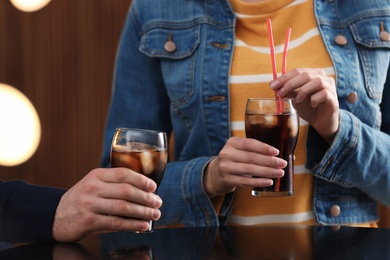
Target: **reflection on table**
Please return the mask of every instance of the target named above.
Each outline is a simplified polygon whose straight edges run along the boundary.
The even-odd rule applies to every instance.
[[[72,244],[34,244],[19,246],[9,249],[0,250],[0,259],[344,259],[390,259],[390,229],[353,228],[349,227],[319,227],[297,226],[293,227],[228,227],[155,229],[154,232],[137,234],[128,232],[110,233],[100,235],[99,240],[95,237],[93,247],[83,247],[83,242]]]

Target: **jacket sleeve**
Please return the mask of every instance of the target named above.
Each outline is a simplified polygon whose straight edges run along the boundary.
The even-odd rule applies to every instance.
[[[55,212],[58,204],[65,190],[42,186],[32,185],[20,180],[0,182],[0,241],[9,242],[27,242],[52,241],[52,228]]]
[[[314,175],[319,178],[339,185],[348,188],[355,188],[361,191],[374,200],[382,203],[386,205],[390,205],[390,198],[389,194],[390,188],[390,161],[388,157],[390,149],[390,135],[378,129],[375,129],[363,123],[353,114],[344,110],[340,110],[340,126],[333,143],[329,146],[324,141],[318,142],[321,139],[314,129],[309,127],[307,147],[307,167],[311,169]],[[384,114],[389,111],[382,111]]]
[[[381,129],[384,133],[385,132],[390,135],[390,112],[389,114],[390,108],[390,65],[389,67],[387,77],[384,89],[383,96],[381,104],[381,110],[383,114],[382,117],[382,122]]]
[[[161,65],[159,59],[152,58],[138,51],[141,40],[142,30],[137,26],[139,23],[136,16],[137,12],[130,12],[126,20],[121,37],[116,58],[112,97],[105,129],[103,151],[101,163],[101,167],[110,167],[110,153],[111,141],[116,127],[122,127],[152,129],[163,131],[169,135],[172,130],[170,115],[170,102],[161,72]],[[208,197],[203,190],[202,181],[204,168],[210,159],[206,157],[184,161],[169,162],[158,192],[164,202],[162,208],[162,217],[155,225],[183,224],[187,226],[198,225],[203,226],[212,223],[218,223],[218,218]],[[131,7],[141,2],[134,1]]]
[[[382,124],[380,129],[376,129],[364,123],[355,115],[345,110],[340,110],[340,126],[334,141],[330,146],[322,140],[313,128],[309,128],[307,147],[307,167],[312,170],[313,174],[317,177],[329,182],[334,183],[347,188],[356,188],[374,200],[390,206],[390,198],[389,194],[390,188],[390,161],[388,157],[390,150],[390,66],[387,71],[387,76],[383,91],[380,107]]]

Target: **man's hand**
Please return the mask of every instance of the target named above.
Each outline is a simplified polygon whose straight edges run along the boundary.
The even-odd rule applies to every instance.
[[[52,233],[55,240],[61,242],[69,242],[79,240],[90,234],[112,231],[146,231],[149,226],[148,220],[158,220],[161,215],[159,208],[162,204],[161,198],[153,193],[157,187],[156,183],[152,180],[140,174],[125,168],[113,168],[105,169],[104,168],[91,170],[86,176],[63,195],[57,208],[54,220]]]

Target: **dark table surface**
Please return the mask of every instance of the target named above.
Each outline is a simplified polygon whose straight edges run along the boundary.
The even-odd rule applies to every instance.
[[[209,228],[182,228],[156,229],[151,233],[138,234],[134,233],[109,233],[101,235],[91,236],[77,243],[61,243],[47,244],[43,243],[15,245],[9,248],[0,248],[0,259],[73,259],[77,260],[86,259],[290,259],[390,259],[390,229],[353,228],[349,227],[316,227],[297,226],[293,227],[231,227]]]

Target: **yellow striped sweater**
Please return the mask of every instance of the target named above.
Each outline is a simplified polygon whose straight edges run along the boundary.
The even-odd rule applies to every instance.
[[[230,0],[237,17],[234,53],[230,77],[231,109],[231,123],[232,135],[245,137],[244,122],[244,115],[246,100],[251,97],[274,97],[274,93],[269,87],[269,83],[273,78],[266,20],[268,17],[272,21],[277,67],[279,76],[281,71],[282,57],[286,31],[288,27],[292,28],[287,61],[287,71],[293,68],[322,68],[330,75],[334,75],[332,64],[318,30],[313,11],[313,1],[309,0],[267,0],[257,3],[247,3],[242,0]],[[305,167],[306,153],[305,147],[308,124],[301,120],[299,137],[295,152],[294,170],[295,174],[294,181],[294,195],[289,197],[270,198],[258,197],[251,197],[251,188],[237,188],[235,196],[230,224],[234,225],[295,224],[315,224],[312,202],[313,192],[313,177]]]

